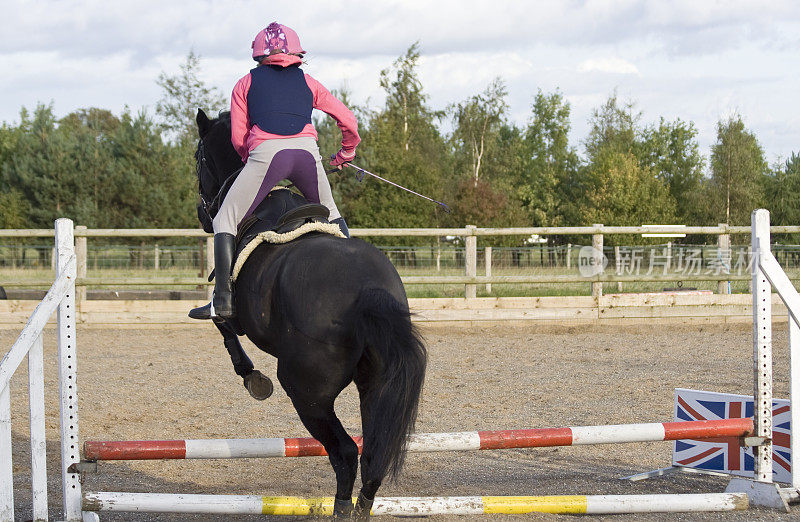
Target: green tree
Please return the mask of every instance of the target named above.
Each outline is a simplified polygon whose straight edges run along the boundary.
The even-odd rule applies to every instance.
[[[109,151],[112,161],[108,166],[107,176],[109,184],[118,189],[102,193],[101,207],[104,211],[105,226],[127,228],[168,227],[197,227],[195,210],[196,198],[196,182],[193,163],[187,158],[191,158],[190,152],[183,146],[166,143],[162,140],[157,124],[143,111],[134,117],[128,113],[123,114],[119,125],[109,137]]]
[[[636,103],[630,100],[621,101],[614,92],[602,106],[594,110],[590,120],[591,128],[585,143],[587,159],[591,162],[599,155],[610,151],[632,153],[642,167],[646,167],[667,186],[676,204],[677,217],[685,222],[694,222],[698,217],[699,202],[696,196],[700,190],[703,177],[703,161],[696,138],[697,130],[693,124],[679,119],[669,123],[662,117],[657,125],[641,126],[641,113],[636,107]]]
[[[577,152],[569,145],[570,119],[570,105],[558,91],[546,95],[540,89],[534,98],[531,117],[524,132],[523,152],[524,156],[522,168],[518,181],[517,191],[531,223],[535,226],[556,226],[573,220],[575,211],[569,207],[575,201],[573,191],[574,178],[579,164]]]
[[[590,119],[591,128],[585,143],[585,150],[590,163],[597,156],[609,150],[624,152],[637,153],[638,124],[641,118],[641,112],[636,109],[636,104],[632,101],[619,101],[615,91],[601,107],[594,110]]]
[[[763,151],[754,134],[748,131],[739,115],[734,115],[725,121],[719,120],[717,128],[717,142],[712,146],[711,161],[711,177],[709,181],[710,201],[715,217],[721,222],[732,224],[748,224],[752,210],[764,204],[764,178],[767,172],[767,166]]]
[[[57,124],[52,107],[39,104],[32,115],[23,109],[19,131],[13,151],[2,165],[2,186],[17,190],[28,203],[29,226],[49,228],[56,217],[68,217],[92,226],[93,208],[91,189],[86,182],[87,177],[85,159],[87,155],[86,144],[67,128],[61,129]]]
[[[458,168],[464,168],[464,164],[469,165],[469,175],[474,187],[477,187],[480,178],[482,163],[486,156],[487,151],[497,142],[498,133],[504,122],[504,116],[508,108],[506,100],[507,90],[501,78],[495,78],[482,93],[471,97],[462,102],[452,105],[449,109],[453,119],[454,130],[451,138],[455,148]]]
[[[661,117],[658,125],[640,126],[641,115],[633,101],[620,102],[614,92],[601,107],[595,110],[590,121],[591,129],[585,142],[588,165],[580,170],[571,186],[574,197],[570,201],[576,201],[583,219],[612,224],[640,225],[644,223],[675,223],[699,224],[709,219],[703,186],[703,161],[696,139],[697,131],[693,124],[677,120],[670,122]]]
[[[113,160],[109,150],[110,138],[120,125],[120,120],[108,110],[96,108],[84,108],[69,114],[58,122],[58,133],[67,137],[70,145],[72,162],[76,173],[82,173],[82,177],[84,196],[74,204],[78,207],[76,219],[80,216],[80,224],[91,226],[103,226],[106,209],[101,207],[104,195],[108,192]]]
[[[105,141],[110,134],[116,130],[120,124],[120,120],[108,110],[99,108],[90,107],[79,109],[67,115],[59,121],[59,126],[70,131],[79,132],[85,129],[95,136],[97,141]]]
[[[13,189],[9,189],[0,193],[0,229],[12,228],[19,229],[28,227],[27,215],[29,211],[27,202],[20,191]]]
[[[588,189],[582,216],[584,223],[602,223],[622,226],[627,225],[633,226],[649,223],[671,223],[675,218],[675,204],[666,185],[647,167],[642,167],[636,157],[630,152],[624,152],[611,148],[607,150],[600,150],[593,162],[584,169],[584,183]]]
[[[518,129],[506,121],[507,104],[506,100],[507,92],[504,84],[500,78],[494,78],[483,92],[464,101],[450,106],[448,111],[452,119],[453,131],[449,139],[452,154],[453,178],[448,185],[456,190],[450,198],[454,213],[453,225],[475,224],[488,227],[518,226],[525,223],[524,215],[515,190],[515,180],[519,175],[521,164],[519,160],[522,140]],[[502,238],[498,239],[487,239],[485,243],[495,245],[514,244],[518,238]]]
[[[0,228],[25,228],[28,215],[28,207],[27,202],[22,193],[16,188],[10,185],[3,174],[3,166],[13,155],[16,148],[19,132],[19,128],[3,123],[0,127]]]
[[[650,168],[658,179],[666,184],[672,197],[676,203],[676,218],[682,223],[692,225],[704,224],[707,217],[706,207],[701,200],[704,162],[699,150],[699,146],[696,140],[697,130],[693,123],[678,119],[673,122],[668,122],[662,117],[658,125],[649,126],[643,130],[638,155],[642,165]]]
[[[462,224],[476,224],[482,227],[499,227],[510,226],[514,224],[508,222],[510,217],[514,215],[514,209],[510,204],[510,199],[507,192],[498,189],[488,182],[484,180],[475,181],[470,179],[461,181],[458,185],[458,189],[452,204],[453,210]],[[493,245],[507,243],[502,241],[498,242],[486,237],[485,243]],[[517,241],[512,238],[512,244]]]
[[[423,94],[423,89],[417,73],[417,66],[420,56],[419,42],[414,42],[404,54],[393,63],[392,67],[382,70],[380,76],[380,85],[385,91],[387,95],[385,113],[390,117],[392,124],[400,126],[395,130],[398,132],[402,149],[408,151],[412,140],[420,140],[416,131],[425,131],[427,126],[433,123],[433,119],[442,117],[444,113],[433,111],[427,107],[427,95]]]
[[[0,168],[13,155],[17,145],[17,141],[20,133],[19,127],[14,127],[3,122],[0,126]],[[27,112],[23,107],[22,114],[27,115]]]
[[[158,126],[143,112],[133,119],[127,112],[119,119],[107,110],[92,108],[78,110],[57,121],[50,106],[39,105],[31,115],[23,110],[13,149],[3,164],[0,179],[3,195],[0,199],[0,218],[8,227],[24,218],[26,226],[49,228],[56,217],[69,217],[79,224],[95,227],[160,227],[195,226],[194,214],[195,184],[191,153],[180,146],[163,142]]]
[[[498,201],[504,202],[495,210],[487,204],[493,200],[487,197],[486,214],[495,214],[495,218],[488,216],[473,222],[480,226],[505,227],[528,226],[530,222],[518,190],[520,179],[525,167],[525,144],[523,131],[512,123],[504,121],[493,138],[493,143],[486,153],[486,160],[483,169],[482,180],[491,184],[491,190],[503,196]],[[494,238],[490,244],[502,246],[518,245],[519,237],[510,236],[503,238]]]
[[[771,214],[771,222],[776,225],[800,225],[800,201],[797,197],[800,193],[800,154],[792,153],[783,165],[776,166],[773,172],[767,177],[765,185],[765,199],[768,203]]]
[[[429,108],[417,74],[419,47],[415,42],[392,66],[381,73],[381,84],[386,92],[386,102],[382,110],[371,113],[367,127],[362,134],[363,141],[359,149],[360,160],[362,166],[393,181],[432,198],[445,201],[452,192],[450,160],[445,141],[434,123],[444,114]],[[423,227],[436,226],[444,222],[444,216],[437,206],[382,182],[366,177],[362,183],[343,184],[344,198],[353,226],[372,227]],[[419,240],[407,239],[409,243],[419,243]],[[401,241],[393,239],[395,244]]]
[[[195,119],[198,107],[204,109],[207,113],[211,114],[223,109],[227,106],[227,100],[217,88],[207,86],[200,76],[200,57],[191,49],[185,61],[180,67],[180,72],[171,76],[163,71],[159,76],[157,83],[162,89],[162,96],[156,106],[156,114],[161,118],[161,125],[168,135],[184,142],[194,142],[197,138]]]

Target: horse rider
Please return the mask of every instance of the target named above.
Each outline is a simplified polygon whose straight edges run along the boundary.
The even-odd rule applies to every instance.
[[[330,210],[331,222],[338,224],[344,235],[349,237],[348,228],[335,203],[318,148],[316,130],[311,120],[312,109],[318,109],[333,117],[342,133],[341,149],[330,158],[330,165],[338,167],[354,159],[357,146],[360,142],[357,121],[353,113],[321,84],[300,68],[305,53],[295,31],[274,21],[257,34],[252,44],[252,57],[259,64],[236,83],[233,89],[231,103],[232,144],[246,164],[231,187],[213,222],[216,281],[211,304],[211,316],[227,319],[235,316],[230,276],[235,248],[235,237],[239,223],[253,211],[277,183],[284,179],[290,180],[309,201],[322,204]]]

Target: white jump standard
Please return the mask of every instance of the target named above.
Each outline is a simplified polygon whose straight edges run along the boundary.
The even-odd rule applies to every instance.
[[[726,490],[730,492],[748,492],[752,503],[789,511],[788,502],[797,498],[800,487],[800,420],[800,321],[800,296],[770,250],[769,211],[759,208],[751,213],[752,269],[754,392],[754,428],[758,443],[754,445],[754,480],[738,478],[733,479]],[[790,391],[791,431],[790,436],[792,485],[788,488],[781,488],[772,481],[772,402],[773,398],[772,375],[772,292],[773,288],[787,307],[788,316],[790,368]]]

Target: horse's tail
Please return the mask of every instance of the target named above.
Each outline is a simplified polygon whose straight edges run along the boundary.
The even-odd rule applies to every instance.
[[[369,414],[369,420],[362,419],[365,454],[371,456],[369,465],[377,476],[395,478],[400,471],[404,461],[407,436],[413,431],[417,415],[419,400],[423,384],[427,358],[426,348],[416,327],[411,323],[409,309],[384,289],[364,289],[355,304],[353,339],[356,347],[362,349],[362,358],[358,365],[357,381],[362,395],[361,399]]]

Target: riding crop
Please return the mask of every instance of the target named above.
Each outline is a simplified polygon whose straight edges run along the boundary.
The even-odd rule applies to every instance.
[[[401,189],[422,198],[437,204],[441,206],[447,213],[451,212],[450,208],[444,203],[416,192],[380,176],[364,169],[350,162],[346,162],[341,165],[353,168],[357,170],[356,178],[360,182],[362,181],[365,175],[369,175],[377,179]],[[329,172],[332,172],[339,169],[336,169]]]

